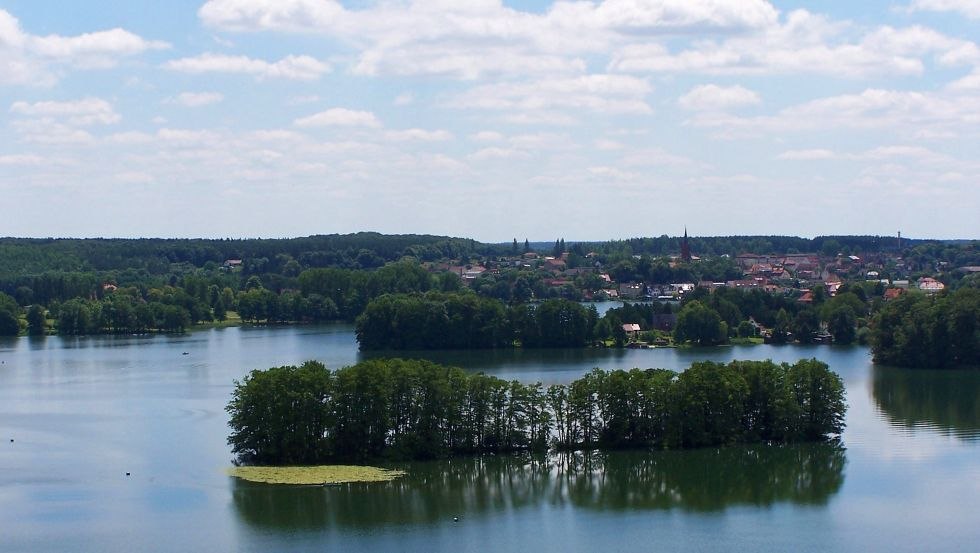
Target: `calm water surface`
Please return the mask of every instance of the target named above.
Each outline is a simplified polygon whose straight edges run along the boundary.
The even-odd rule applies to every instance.
[[[976,551],[980,538],[980,372],[927,373],[873,366],[866,348],[762,346],[690,350],[583,350],[425,353],[428,358],[509,379],[550,383],[567,382],[594,368],[663,367],[681,370],[695,360],[766,359],[788,361],[817,356],[844,377],[850,408],[843,446],[745,447],[716,450],[539,457],[494,457],[398,465],[410,474],[391,483],[317,487],[278,487],[238,482],[222,472],[230,463],[225,408],[234,384],[250,370],[318,358],[334,368],[360,360],[349,326],[315,328],[217,329],[180,337],[19,338],[0,342],[0,551],[537,551]]]

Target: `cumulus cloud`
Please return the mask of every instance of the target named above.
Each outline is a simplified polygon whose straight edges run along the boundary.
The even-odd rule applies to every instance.
[[[121,28],[99,31],[73,36],[65,36],[54,34],[43,36],[32,34],[22,29],[19,20],[7,11],[0,8],[0,84],[52,86],[66,69],[88,69],[113,67],[124,57],[137,55],[147,51],[165,49],[171,47],[165,42],[145,39]]]
[[[510,82],[489,84],[475,87],[461,94],[451,101],[452,107],[500,110],[533,111],[560,109],[586,110],[605,113],[649,114],[653,111],[644,99],[653,89],[646,80],[624,75],[587,75],[565,79],[544,79],[536,81],[514,83]]]
[[[44,101],[33,103],[18,101],[11,105],[10,112],[18,115],[31,116],[48,120],[57,120],[72,126],[85,126],[97,124],[106,125],[116,123],[122,118],[114,110],[110,102],[97,98],[86,98],[78,101]]]
[[[436,142],[451,140],[453,137],[452,133],[445,130],[436,130],[432,131],[423,129],[414,128],[404,130],[388,131],[384,134],[385,138],[392,141],[401,142],[409,141]]]
[[[698,127],[717,129],[720,137],[749,136],[775,132],[796,133],[830,129],[846,129],[868,131],[888,130],[920,138],[953,137],[959,132],[975,132],[976,125],[980,123],[980,97],[970,94],[952,95],[941,92],[924,92],[878,89],[868,89],[860,93],[841,95],[809,101],[785,108],[774,114],[751,117],[739,117],[729,114],[704,112],[695,116],[690,123]]]
[[[838,157],[833,151],[825,149],[806,149],[802,150],[790,150],[782,153],[777,156],[777,159],[782,160],[802,161],[825,160],[834,159]]]
[[[5,165],[40,165],[44,160],[42,157],[31,154],[14,154],[10,155],[0,155],[0,166]]]
[[[186,107],[201,107],[222,102],[224,99],[224,95],[216,92],[185,92],[179,94],[175,97],[168,99],[167,103],[177,104]]]
[[[478,150],[468,156],[471,160],[481,161],[503,159],[525,159],[531,157],[528,152],[512,148],[490,147]]]
[[[468,79],[490,74],[511,74],[584,72],[587,66],[580,55],[606,51],[610,45],[643,37],[706,32],[736,33],[773,25],[779,13],[766,0],[607,0],[595,3],[581,2],[557,2],[542,14],[509,8],[499,0],[473,0],[465,2],[422,0],[380,4],[351,11],[335,0],[209,0],[199,9],[198,15],[206,25],[226,31],[277,31],[327,34],[347,42],[359,52],[352,68],[358,74],[445,75]]]
[[[195,74],[212,73],[246,74],[261,79],[273,79],[278,78],[300,80],[314,80],[331,70],[330,65],[312,57],[303,55],[299,56],[291,55],[274,62],[250,58],[243,55],[236,56],[211,53],[206,53],[198,56],[178,59],[169,61],[164,64],[165,68],[176,71]]]
[[[777,156],[778,160],[805,161],[840,160],[861,161],[914,160],[918,163],[949,163],[953,161],[951,157],[921,146],[903,145],[891,145],[887,146],[880,146],[856,153],[841,153],[826,149],[789,150]]]
[[[757,93],[739,85],[725,87],[713,84],[696,86],[678,100],[679,105],[685,109],[697,111],[706,110],[714,110],[718,111],[761,103],[761,99]]]
[[[796,10],[787,16],[785,22],[764,29],[757,33],[717,40],[705,40],[678,51],[672,51],[663,43],[653,42],[628,44],[614,53],[609,65],[610,70],[622,72],[650,72],[759,75],[795,73],[858,77],[895,74],[918,75],[925,69],[923,58],[931,56],[938,62],[948,65],[970,63],[977,54],[976,45],[968,41],[952,38],[933,30],[919,26],[899,29],[883,26],[854,38],[850,26],[804,10]]]
[[[980,19],[980,4],[975,0],[914,0],[909,7],[909,11],[922,11],[951,12],[958,13],[972,19]]]
[[[333,126],[378,128],[382,126],[380,121],[372,112],[352,110],[344,108],[332,108],[306,117],[294,120],[294,124],[299,127],[326,127]]]

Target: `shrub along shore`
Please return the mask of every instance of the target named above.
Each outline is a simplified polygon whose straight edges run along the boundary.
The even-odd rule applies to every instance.
[[[843,380],[825,364],[814,359],[779,364],[769,361],[697,362],[681,374],[665,369],[594,371],[567,385],[524,384],[420,360],[378,359],[331,371],[318,362],[253,371],[237,386],[227,407],[232,433],[227,440],[241,465],[312,465],[375,459],[430,459],[462,454],[512,453],[528,451],[646,448],[691,448],[742,443],[781,443],[830,440],[843,431],[845,408]]]

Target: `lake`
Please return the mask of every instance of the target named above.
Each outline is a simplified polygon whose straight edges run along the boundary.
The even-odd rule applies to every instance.
[[[974,551],[980,541],[980,425],[980,371],[921,372],[873,366],[866,347],[752,346],[707,349],[490,351],[486,352],[428,352],[416,355],[505,378],[548,383],[568,382],[593,368],[663,367],[680,370],[697,360],[768,359],[791,362],[806,356],[821,359],[844,378],[850,407],[842,447],[825,444],[539,457],[491,457],[396,465],[410,474],[390,483],[334,486],[280,487],[241,482],[224,475],[231,460],[225,407],[236,381],[252,370],[317,359],[334,368],[361,360],[349,325],[318,327],[209,329],[184,336],[0,338],[0,547],[4,551],[547,551],[925,551]]]

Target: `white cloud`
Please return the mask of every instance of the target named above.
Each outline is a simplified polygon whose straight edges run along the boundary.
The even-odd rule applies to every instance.
[[[518,125],[539,126],[568,126],[577,124],[579,121],[575,117],[562,113],[551,111],[532,111],[534,112],[512,113],[504,116],[502,120],[507,123]]]
[[[10,113],[49,119],[59,119],[63,122],[73,126],[87,126],[97,124],[107,125],[117,123],[121,118],[107,101],[97,98],[87,98],[76,101],[44,101],[33,103],[21,101],[11,104]]]
[[[0,166],[5,165],[40,165],[44,160],[42,157],[30,154],[15,154],[11,155],[0,155]]]
[[[469,138],[474,141],[481,142],[495,142],[503,140],[505,138],[503,134],[495,131],[479,131],[479,132],[472,134]]]
[[[467,156],[473,160],[482,161],[498,159],[525,159],[530,157],[530,154],[524,151],[512,148],[488,147],[479,150]]]
[[[547,79],[518,83],[497,83],[477,86],[459,95],[449,103],[454,107],[498,110],[538,112],[556,109],[588,110],[593,112],[610,113],[649,114],[653,111],[644,99],[653,89],[646,80],[624,75],[605,75],[601,74],[562,79]]]
[[[344,108],[332,108],[294,121],[295,125],[301,127],[319,127],[328,126],[359,127],[378,128],[382,126],[379,120],[372,112],[364,111],[351,110]]]
[[[314,80],[331,70],[329,65],[314,58],[305,55],[297,56],[291,55],[274,62],[250,58],[242,55],[235,56],[211,53],[206,53],[195,57],[183,58],[166,62],[163,67],[171,70],[195,74],[210,73],[224,73],[252,75],[258,79],[273,79],[278,78],[300,80]]]
[[[695,161],[689,158],[671,153],[661,148],[651,147],[653,148],[641,148],[628,151],[622,157],[620,163],[625,166],[636,167],[674,166],[676,167],[685,166],[692,167],[696,165]]]
[[[603,151],[609,151],[620,150],[624,148],[624,145],[620,142],[604,138],[599,138],[594,141],[594,145],[598,150]]]
[[[949,84],[947,88],[952,91],[957,92],[967,92],[980,91],[980,68],[977,68],[972,73]]]
[[[834,159],[838,157],[833,151],[825,149],[807,149],[803,150],[792,150],[784,152],[778,155],[776,159],[783,160],[801,161],[822,160]]]
[[[437,130],[431,131],[417,128],[393,131],[387,131],[384,136],[388,140],[401,142],[406,141],[412,141],[435,142],[451,140],[453,137],[452,133],[445,130]]]
[[[716,113],[698,114],[689,122],[695,126],[720,130],[719,137],[727,138],[775,132],[790,132],[797,133],[828,129],[835,130],[844,129],[870,131],[892,130],[905,136],[921,138],[953,137],[962,132],[975,133],[976,126],[980,123],[980,97],[973,95],[951,95],[940,92],[923,92],[876,89],[868,89],[858,94],[848,94],[819,99],[788,107],[774,114],[754,117],[737,117],[732,115]]]
[[[216,92],[185,92],[177,95],[176,97],[168,99],[167,102],[187,107],[200,107],[219,103],[224,100],[224,95]]]
[[[587,169],[589,174],[596,178],[601,179],[629,181],[634,180],[637,174],[614,167],[606,166],[594,166]]]
[[[950,37],[919,25],[901,29],[882,26],[862,35],[855,35],[850,26],[804,10],[796,10],[787,15],[785,22],[764,29],[757,33],[731,37],[721,41],[711,40],[696,41],[687,48],[673,53],[665,44],[654,42],[639,42],[625,45],[613,55],[608,69],[621,72],[651,72],[725,74],[820,74],[855,78],[873,75],[920,75],[925,69],[923,58],[932,55],[940,64],[969,64],[979,55],[975,43]]]
[[[45,36],[33,35],[23,30],[18,19],[5,10],[0,9],[0,84],[51,86],[58,81],[65,68],[88,69],[113,67],[124,57],[137,55],[150,50],[159,50],[169,48],[169,43],[147,40],[123,29],[118,28],[72,36],[52,34]]]
[[[724,87],[713,84],[708,84],[695,87],[679,99],[678,103],[682,108],[695,111],[708,110],[722,111],[727,109],[758,104],[762,101],[757,93],[739,85]]]
[[[398,95],[395,99],[393,103],[397,106],[404,106],[413,104],[415,100],[414,94],[407,92]]]
[[[975,0],[914,0],[909,7],[909,11],[925,11],[948,12],[953,12],[961,14],[973,19],[980,19],[980,4]]]
[[[490,74],[561,74],[585,72],[586,62],[579,55],[606,51],[611,44],[653,36],[666,36],[681,33],[736,33],[770,26],[779,18],[776,9],[764,0],[607,0],[595,3],[581,2],[556,2],[543,14],[509,8],[499,0],[473,0],[462,2],[419,0],[380,3],[363,9],[349,10],[335,0],[209,0],[200,9],[198,15],[207,26],[230,31],[269,31],[321,33],[343,40],[358,51],[352,70],[357,74],[440,75],[471,79]]]
[[[840,153],[825,149],[815,149],[791,150],[784,152],[777,156],[778,160],[806,161],[839,160],[864,161],[884,161],[888,160],[905,161],[913,160],[917,163],[948,164],[954,161],[951,157],[921,146],[901,145],[877,146],[859,153]]]

